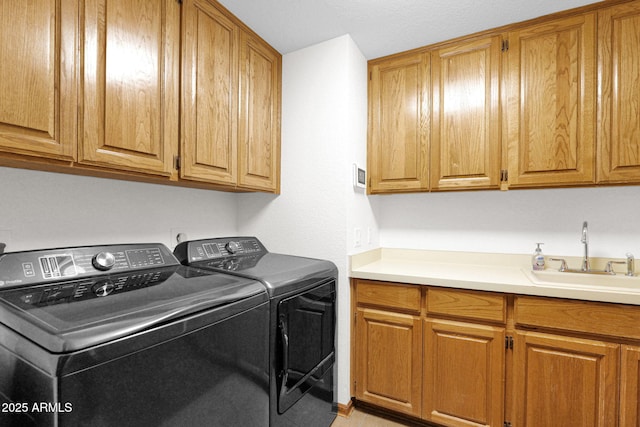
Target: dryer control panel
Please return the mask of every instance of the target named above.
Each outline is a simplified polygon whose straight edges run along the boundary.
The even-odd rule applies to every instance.
[[[180,265],[166,246],[159,244],[125,244],[64,248],[17,252],[11,252],[0,255],[0,289],[77,278],[92,277],[98,275],[105,275],[117,272],[133,271],[163,266]]]
[[[174,253],[178,260],[183,263],[187,262],[190,264],[194,262],[232,257],[249,256],[255,256],[259,257],[268,252],[259,240],[254,237],[232,237],[230,238],[215,238],[183,242],[176,246]]]

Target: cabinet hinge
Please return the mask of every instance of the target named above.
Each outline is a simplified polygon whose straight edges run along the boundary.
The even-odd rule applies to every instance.
[[[501,170],[500,173],[500,182],[507,182],[508,180],[508,170]]]
[[[509,350],[509,349],[513,350],[514,346],[514,341],[512,336],[506,336],[505,339],[505,349]]]
[[[180,159],[181,161],[180,156],[174,156],[174,166],[176,170],[180,170],[180,168],[181,164]]]
[[[501,48],[502,52],[505,52],[509,50],[509,42],[508,40],[504,40],[503,39]]]
[[[504,427],[512,427],[512,424],[510,422],[506,421],[503,424]]]

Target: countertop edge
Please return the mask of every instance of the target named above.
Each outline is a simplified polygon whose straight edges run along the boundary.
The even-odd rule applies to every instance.
[[[349,274],[351,278],[461,289],[580,300],[635,305],[640,305],[640,287],[637,291],[618,288],[611,289],[599,286],[576,287],[560,283],[548,284],[534,283],[525,272],[529,268],[530,256],[514,254],[466,253],[461,252],[429,251],[379,248],[374,250],[350,256],[350,269]]]

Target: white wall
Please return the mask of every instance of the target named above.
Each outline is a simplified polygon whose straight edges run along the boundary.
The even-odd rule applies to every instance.
[[[583,220],[589,222],[590,255],[598,257],[623,258],[628,251],[640,257],[640,222],[637,217],[640,210],[640,186],[621,187],[525,190],[432,193],[382,196],[376,196],[379,207],[380,245],[386,247],[508,253],[533,253],[536,242],[544,242],[543,251],[550,255],[582,256],[583,247],[580,241]]]
[[[185,232],[190,239],[237,234],[237,203],[235,194],[212,191],[143,183],[24,170],[0,167],[0,242],[7,243],[6,251],[14,251],[44,248],[83,245],[117,243],[156,242],[163,243],[173,250],[176,232]]]
[[[270,251],[328,259],[334,262],[339,270],[338,299],[337,357],[338,373],[338,401],[343,404],[349,402],[350,296],[347,269],[347,254],[353,250],[365,250],[377,246],[377,231],[369,200],[362,191],[354,191],[352,184],[352,165],[355,161],[364,167],[366,159],[366,61],[349,36],[344,36],[283,56],[282,146],[281,195],[248,194],[239,196],[239,229],[242,234],[258,236]],[[364,230],[361,246],[354,249],[353,228]],[[372,242],[365,242],[367,228],[372,228]]]

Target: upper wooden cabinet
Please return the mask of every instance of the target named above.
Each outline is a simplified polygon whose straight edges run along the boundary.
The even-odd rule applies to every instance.
[[[77,19],[78,7],[76,0],[44,0],[36,2],[20,0],[2,0],[0,7],[0,152],[72,161],[76,158],[76,136],[77,76],[76,72],[78,27]]]
[[[249,189],[279,192],[281,55],[263,41],[254,36],[231,19],[217,3],[205,0],[184,0],[183,5],[182,47],[183,62],[182,89],[181,178],[191,180],[237,186],[244,189]]]
[[[281,56],[215,0],[44,0],[39,2],[8,0],[0,4],[0,164],[5,165],[131,179],[233,190],[251,190],[279,192],[280,151]]]
[[[83,108],[80,119],[79,163],[169,176],[174,172],[173,161],[178,152],[180,19],[180,5],[173,0],[85,0],[81,20],[85,31],[81,47]]]
[[[640,3],[636,1],[605,9],[598,13],[598,31],[599,89],[600,99],[598,115],[599,129],[598,162],[598,181],[622,183],[629,182],[640,183],[640,79],[638,78],[640,66]]]
[[[640,125],[637,119],[640,100],[640,81],[636,77],[640,62],[640,0],[608,5],[604,2],[422,48],[409,52],[369,61],[369,139],[368,143],[369,193],[536,187],[579,186],[613,183],[640,184]]]
[[[280,141],[281,55],[257,37],[247,32],[242,32],[240,36],[240,105],[238,126],[239,186],[243,188],[279,192],[280,184],[279,174],[280,166]]]
[[[238,80],[239,76],[238,63],[239,27],[208,1],[186,0],[183,2],[182,51],[183,58],[181,127],[181,177],[186,179],[235,185],[237,181],[237,142]]]
[[[395,57],[379,62],[370,62],[369,67],[370,78],[369,85],[369,121],[368,166],[370,176],[369,187],[370,193],[377,193],[411,191],[426,191],[429,187],[429,170],[430,102],[430,55],[424,52]]]
[[[595,46],[596,40],[595,23],[596,19],[595,12],[556,20],[509,32],[509,61],[507,122],[509,127],[508,142],[509,186],[543,186],[595,183],[594,164],[595,151],[596,67]]]
[[[501,37],[496,36],[458,43],[438,49],[432,53],[433,112],[431,146],[431,190],[447,190],[477,188],[498,188],[500,182],[501,148],[500,89],[501,51]]]

